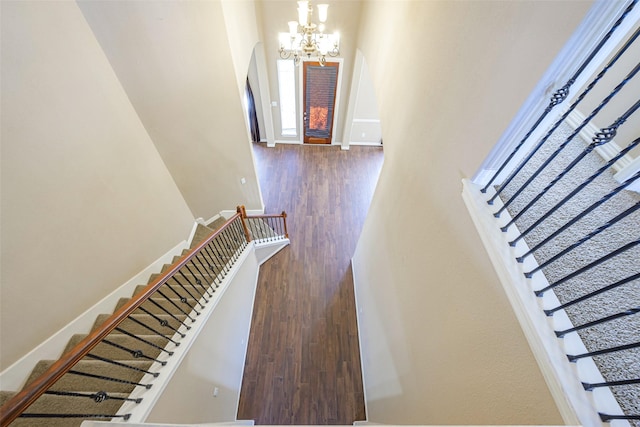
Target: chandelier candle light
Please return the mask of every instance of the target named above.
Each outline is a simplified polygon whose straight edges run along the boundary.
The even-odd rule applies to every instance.
[[[317,4],[319,22],[318,26],[310,21],[313,13],[313,8],[310,1],[298,1],[298,21],[288,21],[289,33],[280,33],[280,47],[279,51],[281,59],[289,59],[292,55],[296,65],[300,64],[301,56],[305,55],[310,59],[312,55],[316,56],[320,65],[324,66],[326,62],[326,54],[335,57],[339,55],[339,35],[335,33],[331,35],[324,33],[329,4]]]

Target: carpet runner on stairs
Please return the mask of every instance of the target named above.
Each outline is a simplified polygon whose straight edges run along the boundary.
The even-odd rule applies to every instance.
[[[193,308],[199,312],[202,295],[208,299],[205,288],[195,283],[209,284],[212,280],[206,275],[207,263],[221,266],[229,261],[229,257],[223,250],[214,253],[202,254],[194,265],[183,267],[177,275],[177,280],[171,279],[158,290],[164,295],[155,294],[112,332],[85,357],[74,366],[72,371],[60,378],[50,390],[27,409],[26,414],[84,414],[107,415],[116,414],[129,395],[151,369],[154,361],[163,352],[171,351],[176,345],[170,340],[177,330],[183,331],[190,322],[189,316],[193,316]],[[88,417],[66,418],[48,418],[19,418],[9,425],[13,427],[31,426],[36,427],[77,427]],[[190,248],[196,246],[213,232],[224,224],[225,220],[221,218],[208,226],[198,225]],[[42,360],[34,368],[26,384],[39,376],[55,362],[50,360]],[[63,353],[67,352],[88,335],[78,333],[69,341]],[[16,391],[0,391],[0,406],[14,395]],[[102,314],[96,319],[93,329],[97,328],[112,314]],[[217,244],[235,251],[240,247],[226,240]],[[117,305],[116,311],[130,300],[122,297]],[[138,285],[133,296],[143,291],[147,285]],[[148,283],[153,282],[161,273],[156,273],[149,278]],[[98,416],[91,419],[107,420],[111,418]],[[161,272],[168,270],[171,265],[164,265]],[[60,392],[77,394],[73,396],[59,394]],[[95,397],[79,396],[81,394]],[[173,262],[181,258],[175,257]]]
[[[640,238],[640,210],[631,215],[541,270],[550,284],[557,281],[618,248]],[[634,248],[580,274],[553,289],[561,305],[634,275],[640,273],[640,244]],[[537,263],[541,264],[603,225],[640,200],[640,194],[625,190],[597,208],[533,253]],[[640,278],[567,307],[565,311],[574,325],[582,325],[640,305]],[[574,217],[619,185],[610,168],[526,236],[524,241],[532,248]],[[526,229],[591,175],[606,163],[594,150],[543,195],[516,223],[520,232]],[[589,351],[611,348],[640,341],[640,315],[631,315],[579,331],[580,337]],[[578,136],[572,140],[555,160],[509,205],[508,210],[512,217],[519,213],[533,198],[585,149],[588,143]],[[593,359],[606,381],[640,378],[640,347],[596,356]],[[502,202],[509,200],[538,167],[561,145],[574,130],[563,124],[501,194]],[[610,387],[625,414],[640,414],[640,384]],[[632,421],[639,427],[640,422]]]

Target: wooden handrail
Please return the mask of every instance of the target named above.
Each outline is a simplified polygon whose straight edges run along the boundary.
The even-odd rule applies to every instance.
[[[161,286],[183,267],[190,259],[223,231],[236,219],[242,215],[238,213],[225,222],[223,226],[212,233],[198,245],[183,256],[168,270],[146,286],[143,292],[132,299],[108,318],[99,329],[91,333],[58,360],[40,376],[26,386],[18,393],[6,402],[0,409],[0,426],[5,427],[17,418],[39,397],[61,377],[66,373],[81,359],[86,355],[135,310],[141,305]]]

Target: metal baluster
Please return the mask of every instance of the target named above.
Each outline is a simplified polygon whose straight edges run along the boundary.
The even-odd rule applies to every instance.
[[[77,392],[59,391],[49,390],[44,393],[45,394],[62,396],[79,397],[85,397],[94,400],[94,402],[99,403],[109,400],[131,401],[138,404],[142,402],[142,398],[128,398],[117,396],[113,396],[103,391],[98,392],[94,393],[83,393]]]
[[[519,236],[509,243],[512,247],[516,245],[516,243],[539,225],[568,201],[576,195],[603,173],[607,171],[612,165],[627,153],[634,148],[640,143],[640,138],[639,137],[621,151],[582,183],[578,186],[560,201],[554,205],[551,209],[537,220],[519,235]],[[613,196],[640,177],[640,173],[637,173],[620,186],[613,190],[610,194],[609,198]]]
[[[587,265],[578,269],[566,276],[549,285],[542,289],[538,290],[534,292],[536,296],[540,297],[547,291],[571,279],[612,258],[640,244],[640,239],[629,243],[601,257]]]
[[[600,103],[567,138],[536,170],[504,204],[493,216],[499,217],[502,211],[504,211],[539,174],[555,159],[573,139],[609,102],[640,70],[640,62],[634,68],[612,92],[600,102]],[[638,108],[634,106],[627,111],[623,117],[627,117],[634,112]]]
[[[216,275],[216,280],[214,280],[215,287],[218,288],[222,280],[221,276],[223,276],[223,267],[218,257],[215,252],[215,246],[212,240],[207,244],[206,249],[217,271],[215,271]]]
[[[574,362],[582,358],[591,357],[610,353],[620,351],[636,348],[640,348],[640,342],[632,343],[601,350],[595,351],[590,352],[577,355],[569,355],[567,356],[570,362]]]
[[[593,138],[593,142],[586,147],[565,169],[546,185],[546,187],[542,190],[517,214],[501,229],[504,232],[519,218],[525,213],[548,191],[577,165],[583,159],[597,147],[605,144],[611,141],[617,133],[617,129],[640,107],[640,99],[623,115],[619,118],[609,127],[601,129]],[[638,68],[640,71],[640,63]]]
[[[235,251],[232,249],[232,245],[230,241],[229,234],[229,229],[225,228],[221,234],[222,241],[223,245],[226,249],[226,251],[228,255],[229,261],[230,259],[232,266],[236,259],[235,255]]]
[[[195,275],[187,263],[182,268],[186,268],[193,277],[196,284],[195,286],[186,276],[181,269],[177,272],[194,287],[193,288],[205,301],[206,304],[208,301],[200,291],[196,285],[200,286],[204,288],[202,284],[202,280]],[[195,298],[186,288],[182,288],[193,298],[199,300],[199,298]],[[188,261],[191,262],[202,277],[205,278],[199,271],[195,265],[192,260]],[[201,303],[201,307],[203,307]]]
[[[121,418],[126,421],[130,419],[131,414],[127,414],[119,415],[115,414],[111,415],[107,414],[53,414],[31,413],[23,413],[18,416],[21,418],[89,418],[93,419],[106,418],[112,419],[113,418]]]
[[[500,174],[528,139],[533,132],[555,106],[563,102],[568,96],[572,85],[605,44],[635,6],[638,0],[633,0],[607,33],[564,86],[556,91],[552,96],[550,102],[541,115],[523,138],[481,191],[482,193],[486,193],[487,189]],[[609,68],[613,65],[629,46],[625,44],[612,59],[605,68],[583,93],[580,99],[572,105],[567,113],[556,123],[552,129],[553,132],[559,125],[595,85],[599,81]],[[501,186],[493,197],[487,203],[492,204],[495,199],[528,160],[528,158],[521,166],[517,168]],[[549,133],[534,150],[533,152],[537,151],[541,145],[545,142],[549,135]],[[634,33],[634,40],[638,35]]]
[[[165,319],[162,319],[157,316],[149,311],[140,306],[140,307],[137,308],[153,318],[158,321],[160,326],[168,328],[174,331],[175,332],[179,333],[178,329],[170,325],[169,321]],[[180,324],[184,324],[182,322],[178,320]],[[184,339],[184,334],[180,333]],[[187,327],[188,330],[191,327]]]
[[[127,319],[142,326],[152,332],[153,332],[158,335],[163,337],[168,338],[167,336],[142,322],[137,319],[133,317],[129,316]],[[184,338],[184,334],[178,332],[178,334],[182,336],[182,338]]]
[[[185,311],[179,306],[170,298],[163,293],[158,289],[156,292],[162,296],[171,304],[178,310],[193,322],[195,319],[190,316],[190,314]],[[191,306],[187,301],[185,297],[184,302],[180,297],[180,301],[185,304],[190,308],[190,311],[195,311],[193,306]],[[196,311],[196,315],[199,315],[200,313]],[[149,298],[150,302],[153,299]]]
[[[598,414],[603,422],[609,422],[615,420],[640,420],[640,414],[634,415],[612,415],[601,413]]]
[[[148,345],[154,348],[166,353],[170,356],[175,353],[166,349],[154,343],[132,333],[122,329],[117,326],[114,330],[131,337]],[[181,344],[178,342],[173,342],[177,347]],[[127,351],[131,353],[131,350],[124,350]]]
[[[619,386],[628,385],[640,384],[640,378],[636,378],[634,379],[622,380],[605,382],[597,383],[587,383],[583,382],[582,385],[586,391],[592,391],[594,388],[605,387]]]
[[[200,306],[200,308],[204,309],[204,305],[200,303],[198,298],[197,298],[189,292],[186,288],[178,279],[175,275],[171,277],[189,296],[191,299],[195,300],[196,304]],[[195,289],[197,290],[196,286],[184,275],[180,269],[178,272],[183,278],[185,280]],[[174,293],[182,298],[183,297],[178,294],[174,289]],[[196,284],[198,280],[199,279],[196,279]],[[169,288],[173,289],[170,285]]]
[[[606,223],[576,242],[560,252],[529,272],[525,273],[525,278],[531,278],[534,273],[540,270],[548,265],[584,243],[593,237],[607,229],[628,216],[640,208],[640,200],[634,204],[634,205],[610,220]]]
[[[564,337],[567,333],[576,332],[576,331],[588,328],[604,323],[620,318],[636,314],[640,312],[640,307],[637,307],[602,318],[574,327],[560,331],[555,331],[556,337],[560,338]]]
[[[215,290],[209,291],[212,289],[212,285],[215,283],[216,277],[214,266],[207,257],[203,250],[195,255],[195,259],[200,263],[202,267],[206,272],[209,279],[207,282],[208,286],[201,285],[204,291],[209,298],[213,296],[212,292],[215,292]]]
[[[238,218],[232,224],[233,227],[232,230],[236,240],[240,242],[240,248],[244,249],[247,245],[248,243],[246,239],[246,237],[244,233],[244,229],[242,224],[242,220]]]
[[[132,350],[124,346],[118,344],[104,338],[101,342],[122,350],[130,354],[135,358],[141,358],[143,359],[161,363],[163,367],[167,361],[163,362],[152,357],[146,355],[140,350]],[[169,340],[178,345],[180,343],[173,342],[175,341]]]
[[[191,327],[187,325],[171,312],[150,298],[147,300],[152,303],[168,315],[172,317],[173,319],[177,321],[182,325],[188,330],[192,329],[191,328]],[[141,305],[139,308],[146,311]],[[193,318],[192,320],[187,314],[187,318],[191,319],[193,322]]]
[[[90,353],[86,355],[86,356],[92,359],[98,360],[103,362],[135,371],[144,373],[152,375],[154,377],[158,377],[160,372],[153,372],[134,366],[133,366],[120,362],[99,356]]]
[[[222,267],[222,277],[224,278],[228,272],[227,263],[222,245],[222,240],[221,242],[220,234],[218,234],[212,241],[213,244],[216,251],[217,256],[221,263]]]
[[[104,376],[100,375],[77,371],[73,370],[69,370],[68,373],[71,374],[92,378],[124,384],[128,384],[137,386],[141,386],[149,390],[152,386],[152,384],[144,384],[127,380],[109,377]]]
[[[613,289],[631,282],[635,280],[640,279],[640,272],[624,279],[622,279],[612,284],[606,286],[598,290],[594,291],[551,309],[545,309],[544,312],[547,316],[551,316],[557,311],[586,300],[593,297]]]

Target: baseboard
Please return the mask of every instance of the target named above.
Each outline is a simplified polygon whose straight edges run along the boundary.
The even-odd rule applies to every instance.
[[[221,217],[227,220],[237,213],[237,211],[235,210],[223,210],[217,215],[212,218],[213,219],[209,221],[206,223],[210,223],[217,218]],[[246,212],[248,216],[257,215],[263,215],[265,210],[266,209],[263,205],[261,209],[246,209]]]
[[[71,337],[75,334],[84,334],[90,331],[98,315],[113,312],[120,298],[130,298],[138,285],[146,283],[151,275],[159,272],[164,264],[171,264],[174,257],[180,255],[183,250],[188,247],[187,241],[182,241],[154,262],[133,277],[57,332],[6,369],[0,375],[0,382],[2,390],[18,391],[23,387],[32,370],[40,360],[57,360],[61,355]]]
[[[361,421],[355,421],[352,425],[358,425],[355,423],[368,423],[369,418],[368,409],[367,388],[365,383],[364,366],[364,356],[362,351],[363,347],[361,338],[360,323],[360,313],[361,313],[358,301],[357,288],[356,270],[354,266],[354,259],[351,257],[352,280],[353,278],[354,295],[356,314],[356,326],[358,339],[360,358],[360,370],[362,378],[363,390],[363,396],[365,411],[365,420]]]
[[[622,149],[613,139],[611,141],[601,146],[595,148],[595,151],[607,162],[620,153]],[[574,130],[583,123],[586,118],[586,116],[577,110],[574,109],[569,115],[566,120],[566,123]],[[579,133],[579,136],[589,143],[592,141],[596,133],[601,130],[590,121],[586,126],[583,127]],[[612,167],[617,173],[629,166],[634,159],[628,154],[620,158]]]
[[[579,354],[585,352],[584,346],[577,333],[560,340],[555,336],[554,328],[563,329],[572,325],[565,313],[556,313],[551,319],[545,315],[542,308],[560,305],[552,290],[545,292],[543,298],[536,297],[533,290],[545,288],[549,284],[542,273],[534,274],[531,279],[525,279],[524,271],[530,271],[538,266],[533,256],[527,257],[522,265],[515,261],[517,254],[527,253],[529,248],[523,240],[519,240],[514,249],[507,243],[518,237],[518,232],[513,225],[504,233],[499,231],[499,227],[511,221],[508,212],[504,211],[499,220],[494,219],[493,212],[501,208],[501,201],[497,197],[492,207],[485,202],[495,192],[491,188],[486,194],[480,193],[480,186],[463,179],[463,199],[505,292],[563,419],[567,425],[581,425],[587,427],[603,427],[597,411],[614,414],[622,414],[622,410],[609,390],[603,386],[598,394],[585,392],[580,380],[590,382],[596,378],[600,379],[592,382],[602,382],[602,377],[598,369],[590,358],[586,358],[577,363],[569,363],[565,354]]]

